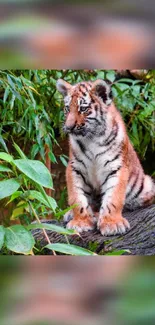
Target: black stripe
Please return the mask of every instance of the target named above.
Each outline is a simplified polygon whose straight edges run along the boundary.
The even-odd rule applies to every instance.
[[[121,167],[120,165],[118,168],[118,169],[111,171],[110,174],[108,174],[106,178],[102,184],[101,186],[103,186],[111,176],[115,175],[116,176],[117,171],[119,171]]]
[[[105,151],[103,151],[101,152],[96,155],[95,154],[95,159],[99,156],[105,153]]]
[[[91,161],[91,159],[86,153],[86,149],[84,145],[81,141],[77,139],[77,141],[76,139],[77,143],[79,146],[84,155]]]
[[[75,188],[82,190],[86,196],[87,195],[90,196],[91,194],[91,192],[88,192],[86,191],[82,188],[78,186],[78,187]],[[87,186],[91,188],[91,185],[89,185]]]
[[[107,140],[104,144],[105,146],[109,146],[107,145],[111,144],[111,143],[114,139],[115,141],[116,135],[115,133],[111,139],[110,138],[108,142]]]
[[[102,125],[102,124],[97,118],[89,117],[88,119],[87,117],[87,122],[90,123],[89,121],[91,120],[96,122],[98,125]]]
[[[90,117],[86,120],[93,120],[98,121],[97,118],[93,117]]]
[[[139,172],[136,176],[136,178],[133,184],[130,189],[131,190],[127,193],[126,197],[128,198],[132,192],[133,190],[136,185],[139,175]]]
[[[87,89],[85,84],[84,83],[80,83],[80,87],[81,86],[86,89]]]
[[[92,111],[91,111],[87,113],[87,117],[88,116],[92,114]]]
[[[113,148],[113,143],[110,147],[103,151],[99,153],[95,156],[95,159],[99,156],[103,154],[104,154],[110,150],[111,150],[112,146]],[[118,148],[119,150],[120,145],[122,148],[122,143],[120,143],[117,147],[116,149],[115,147],[115,152]]]
[[[85,168],[86,170],[87,168],[84,162],[78,158],[77,157],[75,153],[73,153],[75,161],[77,161],[77,162],[82,164]]]
[[[112,162],[116,160],[120,157],[120,151],[112,160],[108,160],[104,165],[104,167],[110,162]]]
[[[116,137],[118,133],[118,124],[116,130],[112,130],[112,131],[106,140],[105,140],[103,145],[108,146]]]
[[[142,179],[141,185],[138,191],[132,198],[133,199],[137,198],[142,191],[144,187],[144,179]]]
[[[72,170],[78,175],[82,177],[80,178],[82,178],[84,183],[87,185],[89,183],[87,183],[85,178],[83,174],[80,172],[82,171],[80,171],[74,167],[72,165]]]
[[[92,186],[87,182],[85,177],[84,176],[81,172],[82,171],[80,171],[74,167],[72,165],[72,170],[75,171],[76,174],[80,176],[81,176],[81,179],[82,177],[84,184],[85,182],[85,185],[92,189]]]
[[[82,152],[85,153],[86,149],[82,142],[80,140],[76,140]]]
[[[102,144],[100,143],[96,143],[101,147],[103,147],[109,145],[105,143],[105,140]],[[105,150],[105,152],[109,150],[111,148],[112,148],[114,141],[111,146]],[[110,144],[110,143],[109,142],[109,144]]]
[[[99,146],[106,146],[110,144],[116,137],[118,133],[118,125],[116,125],[116,130],[112,130],[108,137],[104,140],[102,144],[99,143]]]
[[[109,189],[114,188],[114,186],[112,186],[106,189],[106,191],[102,192],[101,193],[102,198],[103,197]]]
[[[81,92],[83,96],[86,96],[87,94],[84,90],[80,89]],[[83,86],[83,88],[84,88],[84,87]]]
[[[107,206],[107,208],[110,215],[111,211],[108,205]]]

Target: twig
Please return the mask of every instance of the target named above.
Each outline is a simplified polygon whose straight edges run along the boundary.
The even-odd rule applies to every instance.
[[[30,201],[28,201],[31,209],[32,210],[35,217],[39,224],[41,224],[41,222],[36,213],[34,208],[33,207],[33,206]],[[50,240],[45,229],[42,229],[43,232],[48,243],[51,244]],[[52,249],[53,255],[57,255],[56,254],[54,250],[53,251]]]

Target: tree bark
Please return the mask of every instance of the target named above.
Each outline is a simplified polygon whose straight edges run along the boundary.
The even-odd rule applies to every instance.
[[[130,253],[125,253],[123,254],[140,255],[155,255],[155,203],[147,208],[141,209],[131,212],[124,212],[123,214],[128,220],[130,222],[131,228],[127,233],[123,235],[111,236],[107,237],[102,235],[96,230],[87,232],[83,232],[80,237],[76,235],[72,236],[68,236],[70,244],[78,245],[85,248],[94,250],[95,247],[95,253],[101,254],[105,254],[110,251],[126,250],[130,250]],[[47,231],[51,243],[66,243],[66,240],[64,236],[52,231]],[[42,230],[37,229],[32,231],[33,234],[36,240],[39,240],[41,247],[45,246],[47,243]],[[63,222],[59,222],[55,220],[45,220],[41,222],[53,223],[59,225],[64,226]],[[45,254],[51,254],[51,251],[47,250],[46,249]]]

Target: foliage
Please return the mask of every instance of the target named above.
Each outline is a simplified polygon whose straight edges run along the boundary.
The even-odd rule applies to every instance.
[[[154,126],[155,110],[155,70],[148,71],[144,78],[121,78],[117,79],[117,70],[11,70],[0,70],[0,161],[4,161],[0,165],[0,199],[7,203],[6,208],[14,204],[9,227],[0,226],[0,248],[5,243],[6,247],[10,248],[10,242],[15,243],[20,242],[21,238],[25,238],[22,249],[17,247],[12,250],[18,253],[30,254],[34,254],[34,242],[30,230],[30,223],[36,218],[38,223],[41,218],[46,218],[50,213],[58,219],[70,208],[66,208],[65,202],[66,194],[66,187],[60,194],[60,198],[58,203],[50,196],[45,192],[44,188],[48,188],[53,190],[53,181],[50,169],[48,172],[49,164],[57,164],[57,160],[65,166],[67,165],[68,158],[64,153],[62,147],[62,153],[57,157],[55,154],[55,145],[59,145],[60,140],[63,135],[61,129],[62,124],[64,120],[62,96],[56,91],[56,82],[58,78],[62,78],[73,84],[83,80],[94,80],[98,78],[102,78],[111,81],[114,101],[124,118],[129,136],[143,164],[147,163],[146,171],[152,174],[154,172],[154,166],[150,164],[153,159],[153,152],[155,148],[155,130]],[[11,224],[12,220],[20,220],[20,225],[12,226]],[[49,225],[44,224],[43,231],[49,230]],[[59,232],[65,230],[53,228],[53,230]],[[66,229],[64,235],[68,234]]]
[[[32,220],[35,216],[37,223],[33,224],[25,225],[15,225],[8,227],[0,226],[0,250],[4,246],[9,250],[13,251],[13,252],[27,255],[30,254],[34,254],[33,251],[35,243],[34,239],[30,231],[32,229],[42,229],[47,240],[48,244],[47,248],[51,249],[55,255],[54,248],[50,242],[46,230],[51,230],[64,235],[64,236],[77,234],[77,232],[73,230],[68,230],[59,226],[46,224],[39,221],[43,214],[45,215],[51,212],[55,215],[64,213],[64,211],[60,211],[55,200],[51,197],[47,195],[43,187],[52,188],[53,185],[51,176],[44,164],[39,161],[25,158],[19,159],[15,159],[9,154],[1,152],[0,154],[0,158],[10,165],[10,168],[5,167],[3,172],[8,174],[0,183],[0,198],[10,198],[7,205],[15,200],[18,201],[16,208],[13,211],[11,219],[22,218],[25,214],[29,215],[29,220]],[[75,246],[70,246],[67,237],[66,239],[68,244],[59,244],[59,247],[56,247],[56,251],[67,253],[66,245],[68,246],[68,252],[72,255],[94,255],[91,252]],[[16,147],[23,157],[24,153],[23,154],[16,144]],[[32,191],[31,188],[37,189]],[[3,164],[1,164],[2,168]]]
[[[117,72],[113,70],[16,70],[12,71],[6,70],[0,72],[0,105],[1,113],[0,120],[1,124],[0,133],[0,143],[3,149],[7,152],[7,146],[10,147],[13,140],[21,144],[23,151],[27,153],[29,158],[34,159],[38,152],[45,163],[45,154],[47,145],[50,149],[49,157],[52,163],[56,163],[56,158],[53,152],[53,144],[57,142],[57,137],[61,132],[61,126],[63,122],[63,115],[61,95],[56,90],[56,79],[62,78],[71,83],[75,83],[84,80],[93,80],[97,78],[101,78],[109,80],[113,83],[113,91],[114,99],[123,116],[127,126],[130,138],[139,154],[141,159],[145,159],[146,153],[148,149],[154,150],[154,137],[155,133],[154,126],[155,96],[155,71],[151,70],[144,80],[136,80],[128,78],[122,78],[115,82]],[[65,164],[63,155],[60,159]]]

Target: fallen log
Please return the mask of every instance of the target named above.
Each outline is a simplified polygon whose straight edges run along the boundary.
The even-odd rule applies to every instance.
[[[131,255],[155,255],[155,204],[148,207],[130,212],[128,211],[124,211],[123,216],[127,218],[131,225],[131,229],[127,233],[123,235],[107,236],[103,236],[96,230],[87,232],[83,232],[80,237],[76,235],[68,236],[69,243],[76,245],[92,250],[101,255],[105,254],[110,251],[115,252],[121,250],[130,250]],[[52,231],[47,230],[47,233],[52,244],[53,243],[66,243],[66,239],[64,236]],[[37,229],[32,231],[34,238],[38,241],[40,246],[43,247],[48,244],[42,230]],[[63,222],[59,222],[55,220],[45,220],[41,222],[55,224],[59,225],[64,226]],[[47,248],[44,254],[53,254]],[[125,255],[129,253],[124,253]]]

